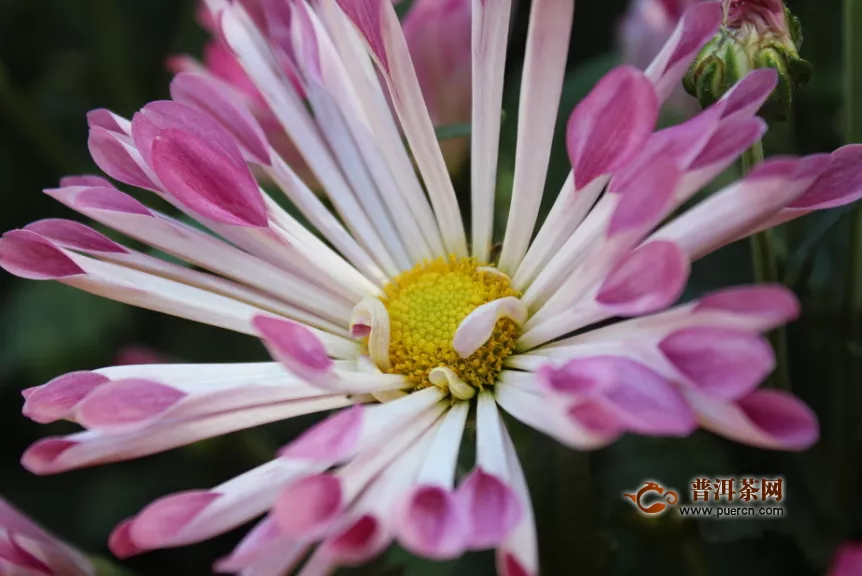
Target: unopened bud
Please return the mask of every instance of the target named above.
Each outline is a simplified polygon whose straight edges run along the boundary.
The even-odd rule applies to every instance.
[[[722,25],[718,33],[700,52],[684,81],[685,89],[698,99],[702,107],[710,106],[738,81],[754,68],[775,68],[779,74],[779,82],[775,90],[760,112],[765,118],[782,121],[790,111],[794,92],[810,80],[813,69],[810,63],[799,57],[803,37],[799,21],[783,4],[782,0],[723,0],[724,15]]]

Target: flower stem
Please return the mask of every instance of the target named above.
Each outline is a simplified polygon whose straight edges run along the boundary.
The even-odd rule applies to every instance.
[[[758,283],[776,283],[780,281],[779,276],[778,263],[772,230],[766,230],[751,236],[752,261],[755,280]],[[776,355],[776,369],[770,379],[773,387],[790,390],[788,366],[787,341],[786,329],[782,326],[771,333],[769,337]],[[743,174],[747,174],[758,164],[763,161],[764,157],[762,142],[758,141],[742,155]]]

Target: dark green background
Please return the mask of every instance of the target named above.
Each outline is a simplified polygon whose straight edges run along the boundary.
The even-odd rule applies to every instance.
[[[793,388],[821,415],[824,440],[808,454],[790,455],[747,449],[702,432],[682,441],[631,437],[595,454],[576,454],[516,426],[518,442],[528,470],[539,524],[543,570],[546,575],[822,575],[836,544],[860,529],[859,466],[859,397],[846,375],[850,361],[860,361],[860,343],[848,341],[841,328],[847,325],[848,209],[841,209],[809,217],[780,231],[783,279],[803,298],[804,318],[790,327]],[[108,556],[105,543],[111,527],[160,495],[181,489],[210,487],[262,461],[312,420],[305,418],[216,439],[141,460],[39,478],[23,470],[17,461],[25,447],[40,437],[74,429],[66,425],[39,426],[20,416],[21,390],[65,372],[109,365],[122,345],[144,343],[176,359],[199,362],[266,359],[262,346],[254,339],[116,304],[56,284],[22,281],[0,274],[0,493],[48,527],[92,554]],[[206,37],[193,20],[194,2],[186,0],[0,0],[0,230],[17,228],[39,218],[76,216],[40,192],[65,174],[95,171],[87,152],[86,111],[105,106],[128,117],[148,101],[168,97],[164,58],[176,52],[198,53]],[[781,473],[787,477],[788,517],[781,521],[643,522],[619,496],[650,477],[684,489],[691,476]],[[803,23],[806,41],[801,54],[815,65],[815,80],[800,93],[790,122],[773,128],[765,143],[767,154],[827,152],[842,144],[840,2],[836,0],[790,3]],[[602,73],[616,62],[612,37],[625,0],[579,1],[560,122]],[[228,552],[243,530],[197,546],[147,554],[122,565],[140,575],[205,575],[212,560]],[[709,289],[752,280],[748,243],[738,243],[697,264],[686,299]],[[376,564],[355,572],[366,574],[493,574],[490,554],[471,555],[452,565],[426,563],[394,549]],[[530,2],[521,0],[511,45],[501,172],[512,171],[518,79]],[[559,140],[553,157],[548,191],[558,190],[569,164]],[[461,174],[459,192],[467,199],[466,175]]]

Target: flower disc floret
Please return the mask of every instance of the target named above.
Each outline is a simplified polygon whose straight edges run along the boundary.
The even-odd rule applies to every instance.
[[[397,276],[386,286],[383,301],[390,318],[390,372],[404,375],[419,389],[429,385],[429,372],[436,367],[445,367],[454,371],[462,381],[477,388],[493,385],[505,359],[513,352],[520,328],[512,321],[505,318],[498,321],[491,337],[481,348],[467,358],[461,358],[452,347],[453,338],[461,322],[479,306],[500,298],[521,295],[511,287],[508,277],[481,265],[476,259],[451,256],[421,263],[414,268]]]

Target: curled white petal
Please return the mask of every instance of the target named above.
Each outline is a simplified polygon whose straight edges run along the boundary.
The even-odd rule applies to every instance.
[[[467,358],[478,350],[481,346],[485,344],[492,335],[497,322],[503,318],[509,318],[520,326],[526,322],[528,315],[527,307],[517,298],[509,296],[489,302],[478,307],[474,310],[461,322],[453,338],[453,349],[463,358]]]
[[[387,370],[390,366],[389,358],[390,326],[388,313],[382,302],[375,298],[365,298],[354,307],[351,318],[350,327],[352,336],[368,336],[368,347],[370,357],[381,370]]]
[[[436,367],[429,372],[429,381],[436,386],[444,389],[448,389],[452,396],[460,400],[468,400],[475,395],[477,389],[462,381],[454,371],[446,367]]]

